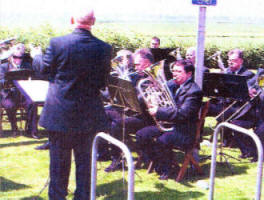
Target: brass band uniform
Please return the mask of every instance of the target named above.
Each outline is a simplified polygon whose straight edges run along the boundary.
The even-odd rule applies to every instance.
[[[185,150],[193,144],[195,137],[196,123],[201,105],[203,95],[201,90],[198,85],[194,82],[193,77],[194,68],[193,65],[182,60],[183,61],[177,61],[173,64],[172,71],[174,79],[168,82],[168,87],[169,87],[176,105],[176,109],[170,108],[158,107],[154,105],[148,105],[150,113],[158,120],[162,121],[171,122],[173,127],[172,131],[167,131],[163,132],[156,126],[151,126],[143,128],[136,133],[136,139],[138,146],[143,152],[145,159],[154,159],[158,164],[155,168],[159,171],[161,175],[160,179],[167,179],[171,162],[172,147],[178,147]],[[156,143],[152,138],[157,138]]]

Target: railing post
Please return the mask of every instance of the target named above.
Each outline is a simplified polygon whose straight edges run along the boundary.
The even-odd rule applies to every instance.
[[[91,173],[91,198],[89,199],[94,200],[96,199],[96,189],[97,169],[97,161],[98,145],[99,139],[104,139],[118,147],[122,150],[125,156],[127,162],[128,168],[128,196],[127,200],[134,200],[134,166],[133,162],[132,155],[128,148],[125,144],[105,133],[101,132],[96,135],[93,142],[92,151]]]
[[[229,128],[238,132],[240,132],[249,136],[253,139],[256,144],[258,152],[258,163],[257,180],[256,187],[255,200],[260,200],[261,198],[262,177],[263,159],[263,148],[260,140],[257,135],[253,132],[246,129],[240,127],[236,125],[225,122],[219,124],[216,128],[214,132],[213,139],[212,160],[211,158],[210,180],[209,191],[209,195],[208,200],[213,200],[214,194],[214,186],[215,170],[216,166],[217,146],[217,141],[219,130],[224,127],[225,127]]]

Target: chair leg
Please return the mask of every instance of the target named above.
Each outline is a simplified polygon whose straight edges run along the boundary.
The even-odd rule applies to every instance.
[[[3,111],[4,113],[3,109],[0,108],[0,133],[2,133],[3,129],[2,129],[3,115]]]
[[[199,164],[194,158],[191,154],[190,159],[191,163],[193,164],[195,168],[198,172],[199,175],[202,175],[203,173],[202,169]]]
[[[176,176],[176,181],[179,182],[182,180],[186,172],[188,166],[190,162],[190,152],[188,152],[184,157],[184,161],[181,167],[177,177]]]
[[[148,167],[147,172],[148,174],[152,173],[152,172],[154,168],[154,161],[151,161]]]

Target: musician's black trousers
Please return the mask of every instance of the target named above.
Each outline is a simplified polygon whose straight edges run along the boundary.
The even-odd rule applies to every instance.
[[[121,141],[123,141],[123,139],[127,138],[127,134],[132,133],[137,133],[135,132],[143,128],[147,125],[147,122],[143,119],[139,117],[126,117],[123,122],[123,120],[121,117],[119,120],[115,121],[112,122],[111,126],[110,135]],[[111,155],[113,158],[114,159],[118,159],[118,158],[120,155],[120,149],[117,147],[113,145],[111,145]],[[123,134],[123,123],[125,124],[124,130],[126,131]]]
[[[252,138],[244,134],[237,132],[234,131],[234,137],[237,144],[242,154],[246,154],[249,153],[254,156],[257,156],[257,148],[255,143]],[[233,120],[232,123],[238,126],[248,129],[253,128],[254,130],[254,131],[261,141],[263,145],[264,139],[264,122],[258,122],[257,125],[254,121],[248,120]]]
[[[192,146],[193,141],[191,140],[185,140],[181,137],[176,132],[172,131],[170,131],[162,133],[157,127],[158,126],[149,126],[137,131],[136,136],[136,140],[137,144],[141,149],[143,153],[147,154],[147,157],[151,159],[152,160],[156,161],[156,163],[161,173],[168,173],[168,171],[170,167],[172,159],[170,158],[172,153],[172,148],[176,147],[185,150]]]
[[[11,125],[12,130],[15,131],[17,130],[17,120],[16,115],[17,109],[21,106],[25,108],[26,109],[27,117],[27,126],[26,128],[28,132],[33,134],[37,133],[37,125],[38,121],[37,110],[37,104],[36,104],[29,99],[22,96],[18,90],[11,88],[14,90],[7,91],[5,94],[7,95],[2,96],[1,102],[1,106],[5,109],[8,117],[8,119]],[[3,92],[0,93],[3,94]]]
[[[90,182],[91,176],[90,172],[91,158],[91,153],[92,143],[95,133],[75,133],[49,132],[50,150],[50,173],[49,196],[49,200],[65,200],[68,193],[67,192],[71,163],[71,155],[73,150],[76,168],[76,189],[74,195],[74,200],[86,200],[90,198]]]

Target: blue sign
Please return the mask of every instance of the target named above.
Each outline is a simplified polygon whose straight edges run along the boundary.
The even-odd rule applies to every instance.
[[[199,5],[204,5],[211,6],[209,5],[215,6],[217,2],[216,1],[218,0],[192,0],[192,4]]]

